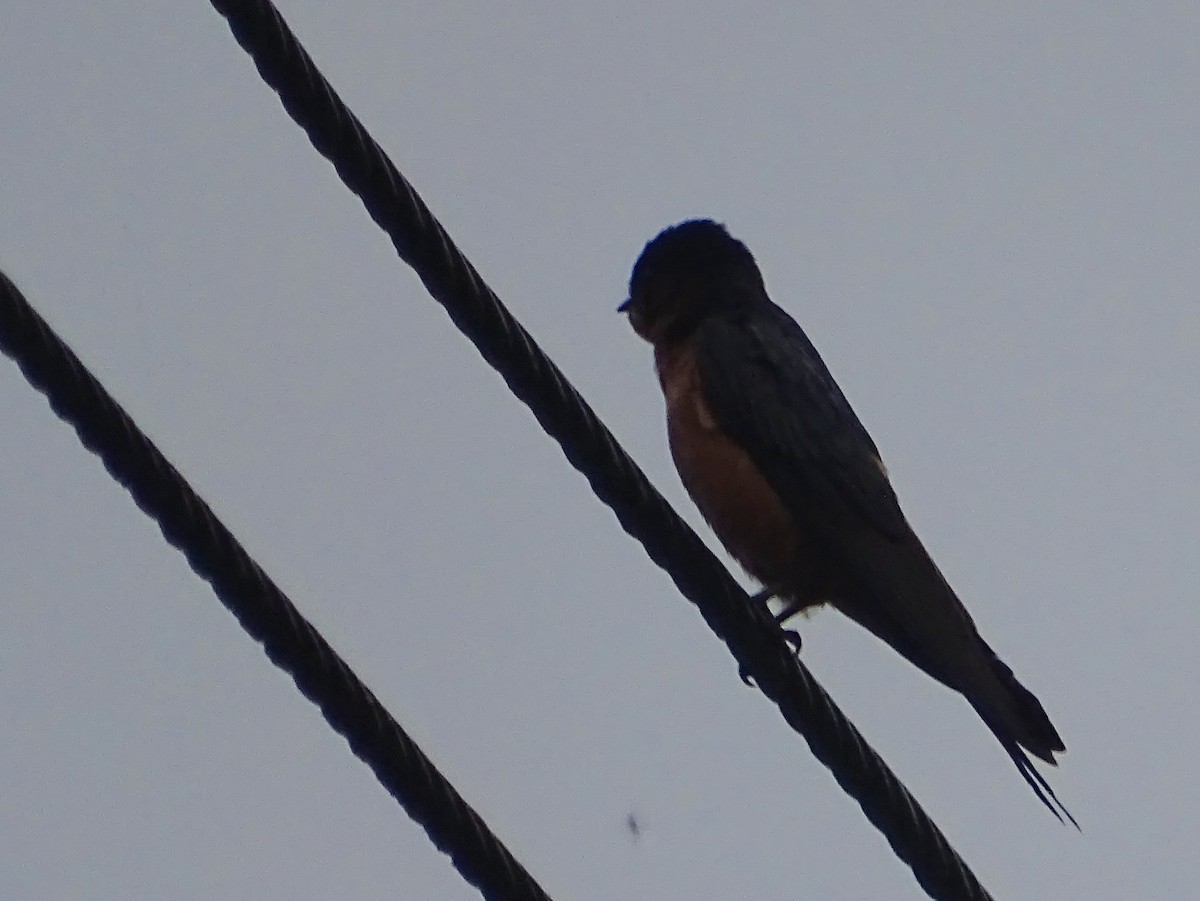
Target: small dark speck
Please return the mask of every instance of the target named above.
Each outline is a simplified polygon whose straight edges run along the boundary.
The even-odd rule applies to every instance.
[[[633,841],[636,843],[640,837],[641,833],[641,826],[639,821],[635,812],[632,811],[627,814],[626,821],[626,827]]]

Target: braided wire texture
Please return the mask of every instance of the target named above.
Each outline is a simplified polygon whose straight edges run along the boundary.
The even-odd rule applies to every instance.
[[[74,428],[83,444],[100,458],[111,475],[130,493],[139,507],[158,524],[166,540],[184,554],[193,570],[204,579],[277,667],[283,669],[413,819],[417,821],[465,879],[491,901],[550,901],[546,894],[344,662],[249,555],[203,501],[30,305],[11,281],[0,272],[0,350],[16,361],[31,384],[45,395],[56,414]]]
[[[761,605],[748,605],[746,594],[690,528],[671,509],[563,375],[513,317],[455,245],[420,198],[323,77],[273,5],[265,0],[210,0],[293,119],[304,129],[314,147],[328,159],[452,320],[533,414],[626,530],[669,575],[756,682],[886,838],[931,898],[972,901],[991,897],[917,802],[787,647],[777,626]]]

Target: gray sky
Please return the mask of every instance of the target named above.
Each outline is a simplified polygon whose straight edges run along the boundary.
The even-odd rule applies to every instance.
[[[488,279],[679,510],[711,541],[671,468],[649,350],[614,312],[636,253],[659,228],[693,214],[718,217],[755,250],[774,298],[804,325],[881,448],[909,516],[993,645],[1044,702],[1070,749],[1051,781],[1085,831],[1063,829],[1042,809],[968,705],[834,612],[803,622],[806,661],[999,898],[1179,897],[1200,879],[1195,707],[1200,459],[1200,256],[1200,10],[1194,5],[903,4],[611,4],[573,12],[496,4],[295,3],[281,8],[319,64]],[[0,264],[555,898],[923,898],[912,876],[762,695],[741,685],[731,657],[457,332],[268,90],[207,3],[46,4],[8,0],[0,36]],[[0,367],[0,897],[15,899],[476,897],[8,362]]]

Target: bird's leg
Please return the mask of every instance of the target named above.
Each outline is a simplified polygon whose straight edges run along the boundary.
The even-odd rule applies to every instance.
[[[765,604],[776,596],[776,592],[772,589],[765,587],[749,597],[750,601],[755,604]]]
[[[798,631],[793,629],[783,629],[785,622],[803,609],[803,605],[791,599],[785,602],[785,606],[774,617],[776,622],[783,630],[785,638],[792,647],[798,656],[802,647],[802,640]]]
[[[749,600],[752,605],[761,605],[766,606],[769,613],[769,601],[775,596],[775,592],[768,587],[764,587],[758,592],[749,596]],[[748,686],[753,686],[753,682],[752,678],[744,666],[739,665],[739,675],[744,684]]]
[[[803,605],[791,598],[783,600],[785,605],[778,614],[772,614],[776,622],[782,629],[785,622],[803,609]],[[769,588],[764,588],[749,598],[754,603],[767,604],[771,599],[779,596],[777,591]],[[802,642],[800,634],[795,630],[783,629],[784,636],[788,643],[798,655],[801,650]]]
[[[781,628],[785,639],[797,657],[801,651],[802,643],[801,637],[797,630],[782,629],[784,622],[803,608],[793,600],[788,600],[783,610],[778,614],[773,614],[773,618]],[[776,590],[764,586],[759,592],[749,596],[750,603],[765,605],[770,613],[769,601],[778,596]],[[739,674],[743,682],[748,686],[753,684],[751,677],[744,667],[739,667]]]

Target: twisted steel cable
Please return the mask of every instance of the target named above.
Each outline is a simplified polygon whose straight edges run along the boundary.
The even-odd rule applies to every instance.
[[[29,304],[8,277],[0,272],[0,349],[17,362],[31,384],[45,395],[54,411],[76,430],[83,444],[100,458],[112,476],[129,491],[138,506],[158,524],[167,541],[185,554],[193,570],[205,580],[250,635],[262,644],[269,658],[287,673],[415,821],[421,824],[435,845],[450,857],[457,870],[489,900],[550,901],[545,893],[344,662],[248,554],[204,502]]]
[[[670,508],[579,395],[474,270],[412,188],[316,68],[272,4],[263,0],[211,0],[293,119],[305,130],[315,148],[325,156],[455,323],[531,411],[628,532],[668,574],[767,695],[879,829],[930,896],[939,899],[984,899],[990,896],[927,815],[787,647],[778,628],[761,605],[749,605],[747,596],[692,530]]]

